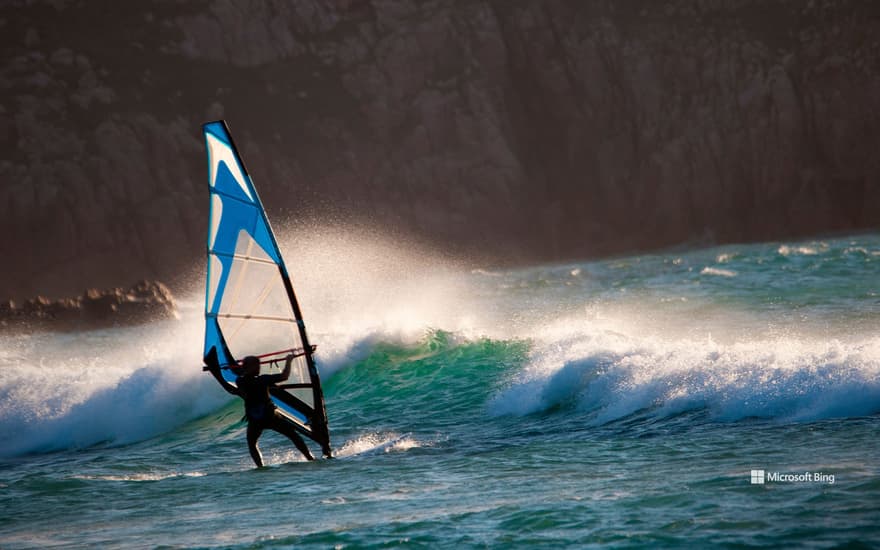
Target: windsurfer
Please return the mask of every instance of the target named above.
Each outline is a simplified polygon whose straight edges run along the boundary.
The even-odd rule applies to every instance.
[[[262,457],[257,444],[259,437],[265,429],[272,429],[288,437],[302,454],[309,460],[314,460],[310,450],[290,422],[285,419],[277,410],[271,399],[269,389],[274,385],[288,379],[294,355],[290,354],[285,359],[285,366],[281,373],[272,375],[260,375],[260,360],[253,356],[248,356],[243,359],[241,367],[237,371],[236,385],[234,386],[227,382],[222,375],[216,360],[206,366],[226,391],[244,399],[246,417],[248,421],[247,436],[248,447],[252,458],[258,467],[263,467]]]

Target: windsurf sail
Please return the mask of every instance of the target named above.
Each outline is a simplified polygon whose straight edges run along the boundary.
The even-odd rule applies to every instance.
[[[268,220],[253,183],[235,146],[226,123],[222,120],[203,124],[207,151],[210,200],[207,251],[208,259],[205,310],[204,360],[206,364],[220,364],[222,377],[234,387],[236,375],[230,368],[250,354],[261,358],[261,374],[273,374],[281,369],[288,354],[294,354],[290,378],[270,390],[272,398],[281,414],[295,425],[298,431],[320,444],[325,457],[331,454],[325,405],[319,377],[301,313],[287,270]]]

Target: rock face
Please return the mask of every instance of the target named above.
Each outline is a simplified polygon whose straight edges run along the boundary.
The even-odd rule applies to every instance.
[[[113,326],[136,324],[164,318],[178,318],[175,302],[171,292],[164,284],[154,281],[141,281],[129,289],[115,288],[107,290],[87,289],[82,296],[75,298],[66,298],[54,301],[42,296],[27,300],[19,307],[14,301],[0,302],[0,327],[13,330],[23,328],[43,328],[61,330],[108,327]]]
[[[880,5],[871,0],[552,0],[542,2],[358,0],[196,0],[184,3],[148,0],[136,4],[10,0],[0,7],[3,53],[0,65],[0,256],[15,259],[0,270],[0,297],[69,292],[73,285],[111,286],[146,275],[174,282],[203,254],[207,212],[205,163],[199,123],[226,117],[273,218],[357,221],[412,234],[458,250],[510,262],[581,257],[666,246],[687,241],[745,241],[878,227],[880,208]]]

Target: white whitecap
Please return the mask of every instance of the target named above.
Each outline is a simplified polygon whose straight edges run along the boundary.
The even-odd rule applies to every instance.
[[[706,267],[701,270],[700,275],[710,275],[726,277],[737,277],[737,272],[730,270],[711,267]]]

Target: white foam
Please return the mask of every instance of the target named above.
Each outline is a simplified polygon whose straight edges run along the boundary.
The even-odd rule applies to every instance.
[[[414,448],[422,447],[422,443],[407,435],[401,435],[393,433],[367,433],[353,440],[348,441],[335,453],[338,458],[355,456],[370,453],[379,453],[404,452]]]
[[[200,316],[189,314],[179,321],[167,321],[147,326],[72,334],[36,334],[28,336],[0,336],[0,348],[7,350],[0,360],[0,457],[28,452],[90,446],[98,443],[123,444],[145,439],[164,432],[218,408],[230,399],[210,377],[203,374],[199,365],[202,330]]]
[[[712,275],[726,277],[737,277],[737,272],[732,270],[710,267],[704,267],[699,274],[704,275]]]
[[[135,482],[154,481],[158,481],[166,479],[182,477],[202,477],[208,474],[201,472],[160,472],[150,471],[148,472],[140,472],[127,474],[113,475],[79,475],[73,476],[74,479],[108,481]]]
[[[791,246],[787,245],[780,245],[777,250],[778,254],[785,256],[794,256],[798,255],[807,256],[812,256],[827,252],[829,249],[829,244],[822,242],[809,245],[795,245]]]
[[[634,339],[620,334],[595,332],[547,343],[537,343],[528,367],[492,400],[490,410],[495,414],[527,414],[565,404],[591,413],[594,422],[603,424],[645,409],[658,416],[673,415],[687,410],[706,409],[713,419],[727,421],[753,417],[773,418],[782,421],[799,421],[880,413],[880,337],[854,342],[804,340],[790,337],[725,344],[715,342],[710,337],[701,341],[683,339],[669,340],[654,337]]]

